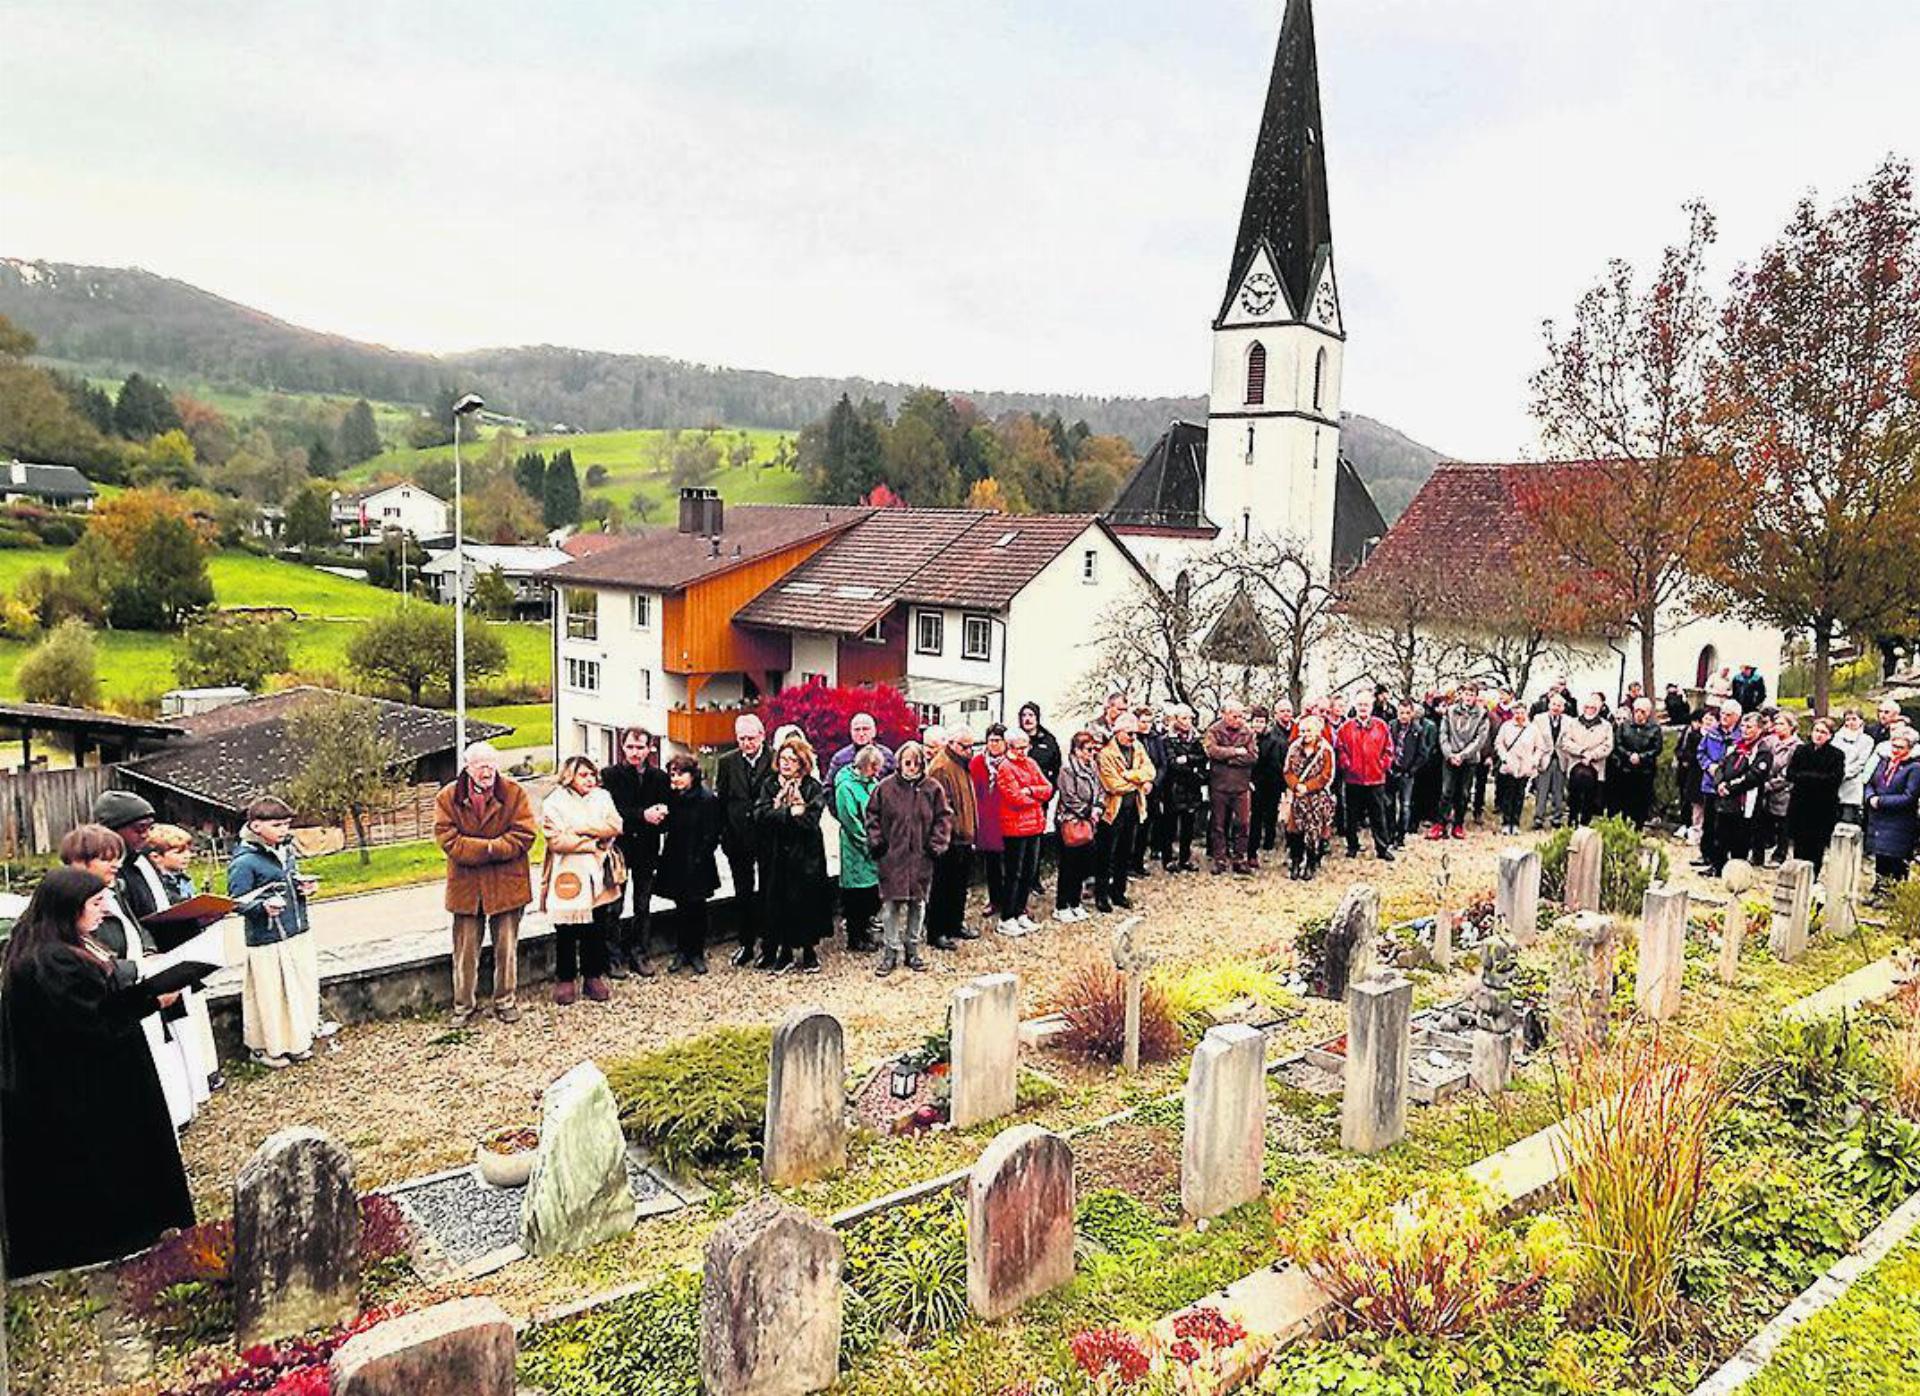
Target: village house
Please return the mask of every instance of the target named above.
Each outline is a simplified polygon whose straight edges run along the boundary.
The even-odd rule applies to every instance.
[[[399,529],[422,541],[452,537],[451,505],[417,485],[406,481],[352,493],[334,493],[331,504],[331,518],[335,527],[348,534],[350,541],[377,541],[386,529]]]
[[[465,594],[470,596],[480,576],[498,571],[513,592],[513,619],[538,619],[547,616],[550,597],[545,574],[570,561],[570,554],[560,548],[541,545],[497,545],[468,543],[460,552],[464,560]],[[420,578],[429,596],[437,602],[450,603],[454,597],[455,552],[450,549],[432,552],[429,561],[419,567]]]
[[[0,466],[0,504],[29,503],[61,508],[88,510],[92,508],[97,495],[95,487],[78,469],[67,465],[45,464],[10,460]]]

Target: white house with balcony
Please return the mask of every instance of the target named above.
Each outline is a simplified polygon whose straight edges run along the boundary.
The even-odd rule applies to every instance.
[[[451,505],[417,485],[404,481],[354,493],[336,493],[332,496],[331,518],[334,525],[351,536],[377,538],[388,529],[399,529],[420,540],[451,538]]]

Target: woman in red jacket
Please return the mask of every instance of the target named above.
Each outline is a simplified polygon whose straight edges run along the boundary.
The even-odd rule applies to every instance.
[[[1046,809],[1053,795],[1053,787],[1031,755],[1030,734],[1018,729],[1007,734],[1009,753],[994,778],[1000,799],[1005,897],[1000,933],[1011,936],[1025,935],[1038,927],[1026,913],[1026,903],[1037,887],[1039,846],[1046,826]]]

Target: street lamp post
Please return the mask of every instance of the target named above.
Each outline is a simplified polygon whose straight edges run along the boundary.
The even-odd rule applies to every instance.
[[[469,393],[459,398],[452,406],[454,477],[454,566],[455,646],[453,684],[456,727],[456,760],[463,759],[466,746],[465,621],[466,586],[464,540],[463,481],[460,451],[462,419],[483,409],[485,403],[479,396]]]

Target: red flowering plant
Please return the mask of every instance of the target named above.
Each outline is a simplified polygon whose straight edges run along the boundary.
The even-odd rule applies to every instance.
[[[770,739],[785,724],[797,726],[815,750],[818,765],[823,769],[833,753],[850,741],[849,725],[854,715],[864,712],[875,718],[878,742],[895,749],[904,741],[918,739],[921,724],[899,690],[884,684],[868,686],[829,686],[822,684],[803,684],[785,689],[763,700],[760,713]]]
[[[369,1309],[341,1328],[271,1344],[258,1345],[241,1352],[241,1364],[188,1387],[171,1389],[165,1396],[330,1396],[331,1384],[329,1369],[332,1354],[352,1337],[400,1313],[398,1308]]]
[[[1087,1378],[1093,1391],[1104,1394],[1138,1386],[1149,1378],[1153,1364],[1153,1352],[1149,1339],[1120,1328],[1100,1328],[1087,1330],[1072,1336],[1069,1344],[1075,1364]]]

